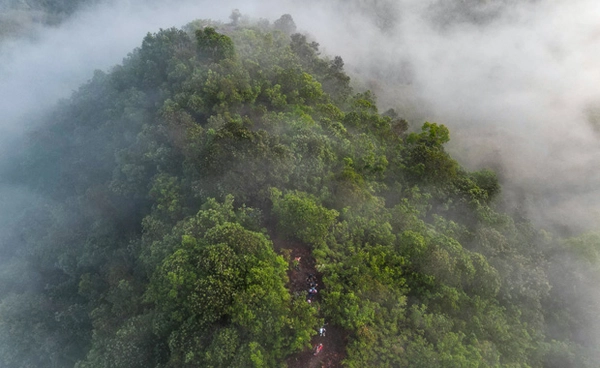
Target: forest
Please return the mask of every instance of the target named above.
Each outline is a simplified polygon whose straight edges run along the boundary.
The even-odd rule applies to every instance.
[[[496,172],[490,169],[467,170],[446,149],[452,133],[443,122],[408,123],[401,110],[379,110],[375,93],[355,88],[341,57],[322,54],[318,40],[297,31],[292,15],[285,14],[275,21],[251,21],[234,10],[228,22],[199,19],[181,28],[171,28],[148,34],[122,62],[107,71],[98,71],[68,99],[62,100],[20,144],[0,172],[1,185],[17,189],[2,205],[12,209],[0,232],[0,367],[148,368],[189,367],[373,367],[449,368],[478,367],[543,368],[598,367],[600,340],[597,327],[600,304],[594,289],[600,282],[600,236],[595,233],[564,234],[536,226],[524,215],[507,210],[500,199],[503,192]],[[310,293],[304,278],[315,277],[317,294]],[[314,345],[323,343],[323,352],[313,356]]]

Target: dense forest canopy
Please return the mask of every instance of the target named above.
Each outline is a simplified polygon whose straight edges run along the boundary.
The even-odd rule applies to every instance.
[[[339,356],[323,363],[352,367],[595,367],[599,358],[598,318],[600,306],[594,288],[599,280],[600,237],[590,233],[568,238],[534,227],[525,216],[509,216],[498,203],[502,192],[495,172],[489,170],[467,171],[445,149],[452,133],[443,123],[425,122],[412,128],[399,110],[378,111],[376,95],[368,90],[355,90],[339,56],[322,55],[317,40],[297,32],[292,16],[285,14],[275,21],[250,21],[234,11],[228,23],[200,19],[182,27],[150,32],[136,49],[109,72],[98,71],[68,99],[61,102],[28,137],[2,174],[2,185],[18,189],[4,204],[15,210],[2,222],[0,290],[0,366],[13,367],[292,367],[316,341],[323,341],[316,331],[322,325],[344,337]],[[297,250],[307,250],[301,267],[312,261],[320,283],[317,297],[307,303],[307,290],[292,290],[297,271],[293,256]]]

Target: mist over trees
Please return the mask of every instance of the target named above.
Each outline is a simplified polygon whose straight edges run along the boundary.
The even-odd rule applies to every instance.
[[[525,216],[510,216],[499,203],[502,192],[496,173],[487,169],[468,171],[446,149],[453,133],[444,123],[424,122],[412,127],[398,110],[379,111],[376,94],[354,87],[341,57],[322,55],[318,41],[298,32],[289,13],[274,21],[252,21],[235,12],[228,23],[199,19],[183,27],[150,32],[122,63],[105,72],[98,71],[68,99],[61,101],[27,137],[1,175],[5,196],[0,243],[0,367],[280,367],[308,348],[322,323],[344,332],[344,353],[337,365],[354,367],[596,367],[599,356],[598,293],[592,292],[599,279],[600,238],[594,233],[565,238],[550,230],[534,227]],[[273,241],[307,247],[322,280],[317,301],[307,304],[306,293],[291,292],[292,258]]]
[[[99,0],[56,0],[52,1],[38,0],[2,0],[0,3],[0,41],[6,38],[16,38],[26,36],[31,36],[34,29],[40,25],[55,26],[61,23],[78,10],[85,6],[99,3]]]

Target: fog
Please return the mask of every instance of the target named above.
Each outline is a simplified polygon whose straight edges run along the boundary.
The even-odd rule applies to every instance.
[[[183,4],[166,6],[157,3],[145,5],[134,2],[116,2],[83,9],[59,27],[38,28],[34,30],[34,36],[26,39],[8,40],[0,45],[0,110],[3,114],[0,129],[11,132],[20,131],[24,125],[36,124],[27,118],[33,113],[49,108],[62,98],[66,98],[83,83],[91,77],[95,69],[106,70],[118,63],[136,47],[140,45],[143,38],[148,32],[156,32],[161,28],[180,27],[197,17],[207,17],[226,18],[232,9],[227,8],[201,12],[202,5],[199,1],[195,10],[182,9]]]
[[[287,12],[292,15],[299,30],[320,44],[322,56],[342,55],[356,91],[371,89],[377,96],[381,112],[393,107],[416,131],[425,120],[447,125],[452,133],[448,149],[461,165],[471,170],[490,168],[498,172],[502,185],[501,208],[525,216],[544,229],[562,235],[600,229],[600,171],[596,168],[600,159],[600,63],[596,62],[600,49],[600,4],[590,0],[353,0],[305,0],[208,1],[114,0],[80,9],[58,26],[33,26],[24,37],[0,39],[0,169],[12,160],[12,153],[22,136],[40,124],[42,115],[92,77],[95,70],[109,71],[141,43],[147,33],[170,27],[181,27],[193,20],[209,18],[227,22],[232,9],[238,9],[246,19],[267,19],[272,22]],[[50,200],[9,184],[0,176],[0,242],[7,244],[0,257],[0,276],[20,272],[30,266],[13,255],[27,239],[14,236],[9,229],[20,227],[19,234],[35,231],[37,226],[17,224],[13,213],[34,203],[40,208]],[[32,271],[30,279],[0,286],[2,292],[45,281]],[[590,305],[596,305],[599,298],[590,288]],[[14,336],[0,333],[0,344]],[[553,270],[559,279],[561,270]]]
[[[523,2],[516,4],[498,2],[476,8],[472,17],[461,17],[462,12],[449,6],[441,8],[441,2],[403,2],[393,6],[379,5],[383,10],[365,20],[365,12],[347,11],[341,16],[332,15],[335,31],[329,32],[325,21],[318,21],[319,26],[310,28],[329,53],[342,55],[352,71],[362,79],[364,86],[375,91],[383,108],[394,107],[416,127],[425,120],[446,124],[451,132],[450,152],[469,168],[492,167],[498,171],[503,182],[505,198],[542,226],[568,228],[576,231],[599,227],[600,176],[596,169],[600,153],[597,133],[590,122],[591,112],[600,100],[600,65],[596,61],[600,44],[599,5],[592,0]],[[394,21],[381,22],[383,16]],[[375,22],[386,27],[372,27]],[[343,18],[343,25],[335,21]]]
[[[472,2],[450,2],[406,1],[356,1],[351,6],[342,1],[253,1],[181,1],[168,3],[132,1],[108,3],[82,9],[58,27],[41,27],[33,31],[33,38],[6,40],[0,44],[0,135],[4,140],[36,125],[36,115],[68,96],[90,77],[95,69],[108,70],[139,45],[146,32],[157,32],[160,28],[179,27],[199,17],[227,21],[232,9],[238,8],[245,17],[273,19],[290,12],[301,32],[306,32],[320,44],[323,55],[342,55],[357,90],[369,88],[376,93],[382,110],[392,107],[416,129],[426,120],[448,125],[451,132],[450,152],[468,169],[490,167],[498,171],[503,184],[505,201],[544,227],[579,231],[597,228],[600,222],[600,174],[595,170],[600,154],[597,132],[591,122],[600,102],[600,64],[595,61],[600,49],[600,5],[590,0],[563,0]]]

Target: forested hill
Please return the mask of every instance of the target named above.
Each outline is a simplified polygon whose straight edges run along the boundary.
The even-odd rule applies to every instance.
[[[327,365],[353,367],[597,367],[599,342],[597,324],[600,307],[592,290],[598,283],[600,238],[591,234],[564,240],[531,226],[525,218],[511,218],[494,206],[501,189],[493,171],[466,172],[443,148],[451,134],[443,124],[428,123],[411,130],[399,111],[378,112],[374,94],[352,89],[341,58],[320,56],[317,43],[296,32],[289,14],[273,22],[248,23],[233,12],[230,24],[197,20],[183,29],[170,29],[147,35],[139,48],[108,73],[97,71],[91,80],[58,106],[21,147],[15,162],[2,175],[4,188],[13,188],[12,200],[19,203],[0,233],[0,367],[278,367],[295,364],[317,340],[329,348],[327,337],[317,339],[317,329],[324,324],[344,339],[340,354]],[[300,248],[310,252],[300,262],[311,261],[320,283],[317,296],[308,304],[306,291],[292,291],[290,277],[297,274],[292,255]]]

